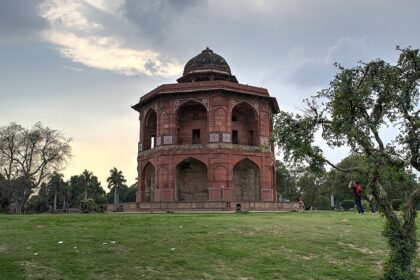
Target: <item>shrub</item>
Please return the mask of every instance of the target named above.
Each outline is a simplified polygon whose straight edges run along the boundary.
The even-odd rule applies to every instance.
[[[364,210],[367,211],[369,208],[370,210],[369,204],[370,203],[366,200],[362,200],[362,205]]]
[[[350,209],[350,208],[354,208],[355,206],[355,204],[353,200],[343,200],[341,204],[344,210],[346,211]]]
[[[401,209],[401,205],[405,202],[401,199],[393,199],[392,201],[391,199],[391,204],[393,209],[397,211]]]
[[[94,200],[92,199],[83,199],[85,200],[81,200],[80,204],[80,208],[82,213],[90,213],[97,210],[97,206]]]

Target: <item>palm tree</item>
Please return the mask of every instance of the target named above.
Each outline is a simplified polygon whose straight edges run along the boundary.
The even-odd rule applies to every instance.
[[[65,187],[65,183],[63,179],[64,175],[56,172],[54,172],[51,177],[48,183],[48,187],[50,190],[50,191],[54,193],[54,197],[53,208],[55,212],[57,209],[57,201],[58,195],[62,193],[63,192]]]
[[[115,167],[109,171],[111,175],[107,178],[108,186],[109,190],[110,189],[114,188],[114,204],[115,204],[119,203],[118,194],[118,188],[123,186],[126,181],[122,173],[122,171],[118,171]]]
[[[85,169],[82,174],[84,183],[84,198],[86,201],[87,197],[87,191],[91,182],[93,175],[93,173]]]

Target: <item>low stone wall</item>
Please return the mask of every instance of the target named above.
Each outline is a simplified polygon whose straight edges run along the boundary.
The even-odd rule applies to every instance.
[[[283,211],[300,210],[299,203],[291,202],[218,202],[142,202],[140,203],[132,203],[110,204],[107,205],[107,211],[114,211],[121,210],[124,212],[163,212],[172,211],[176,212],[189,211],[235,211],[239,203],[241,210],[246,211]]]

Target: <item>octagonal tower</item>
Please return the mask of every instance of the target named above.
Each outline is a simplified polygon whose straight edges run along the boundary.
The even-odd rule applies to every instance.
[[[277,203],[275,185],[275,163],[274,150],[269,141],[272,125],[270,115],[279,111],[276,99],[270,96],[267,89],[240,84],[232,73],[226,60],[207,48],[185,64],[183,76],[178,79],[176,84],[163,84],[141,97],[139,102],[131,108],[139,112],[140,130],[138,149],[138,184],[136,206],[139,210],[158,209],[166,210],[189,209],[227,210],[232,209],[238,204],[247,209],[271,210],[294,206]]]

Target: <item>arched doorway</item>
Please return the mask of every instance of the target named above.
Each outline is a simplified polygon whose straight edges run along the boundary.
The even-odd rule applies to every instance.
[[[207,168],[205,164],[200,161],[193,158],[188,158],[177,165],[176,170],[176,200],[181,201],[208,201],[207,175]]]
[[[231,118],[232,136],[232,143],[234,144],[255,146],[259,145],[259,137],[258,118],[255,109],[246,102],[243,102],[236,105],[232,110]]]
[[[157,115],[155,110],[154,109],[150,109],[147,114],[145,118],[144,132],[143,135],[144,135],[143,142],[143,149],[146,150],[154,148],[156,144],[157,123]]]
[[[178,144],[182,145],[191,144],[203,144],[207,143],[207,110],[205,106],[200,103],[193,101],[187,101],[177,110],[176,117],[176,129],[177,134]]]
[[[155,170],[154,166],[150,163],[148,163],[145,167],[143,171],[143,175],[144,193],[144,201],[146,202],[150,202],[154,201],[155,180]]]
[[[234,201],[260,201],[260,194],[259,196],[260,188],[259,184],[260,180],[260,174],[258,166],[253,162],[248,159],[244,159],[239,162],[234,166],[233,171],[233,181]]]

